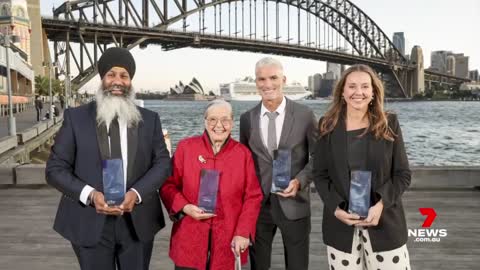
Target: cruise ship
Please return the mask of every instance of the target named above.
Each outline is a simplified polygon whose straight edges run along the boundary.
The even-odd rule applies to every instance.
[[[230,101],[230,100],[237,101],[260,101],[261,97],[258,93],[256,87],[255,80],[250,77],[245,77],[244,79],[240,79],[235,81],[235,82],[220,84],[220,91],[221,95],[225,100]],[[295,82],[290,84],[287,84],[283,87],[283,91],[286,97],[292,100],[299,100],[303,99],[312,94],[311,92],[305,90],[303,86],[299,83]]]

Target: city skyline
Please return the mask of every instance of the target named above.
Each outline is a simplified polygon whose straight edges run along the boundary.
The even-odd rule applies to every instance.
[[[414,45],[420,45],[424,53],[425,68],[430,67],[430,55],[432,51],[447,50],[457,53],[463,53],[469,57],[469,70],[480,69],[480,52],[475,44],[479,42],[478,31],[478,19],[480,15],[480,2],[473,0],[461,0],[453,2],[445,0],[436,1],[432,0],[420,1],[408,0],[402,1],[400,5],[393,7],[388,1],[372,0],[353,0],[352,2],[364,11],[369,17],[373,19],[392,41],[394,32],[405,32],[405,54],[409,54]],[[180,81],[186,82],[195,76],[201,83],[207,92],[211,90],[217,91],[219,84],[233,81],[238,78],[254,75],[254,65],[256,61],[265,55],[252,53],[218,50],[184,48],[171,51],[162,51],[160,46],[151,45],[144,49],[135,48],[131,50],[137,62],[137,72],[133,82],[137,90],[159,90],[166,91]],[[283,63],[287,80],[300,82],[304,86],[308,86],[308,76],[325,72],[326,68],[325,62],[290,57],[274,56]],[[57,7],[64,2],[60,0],[41,0],[41,12],[43,16],[52,16],[52,6]],[[94,91],[100,83],[97,77],[84,87]],[[156,56],[152,62],[152,55]]]

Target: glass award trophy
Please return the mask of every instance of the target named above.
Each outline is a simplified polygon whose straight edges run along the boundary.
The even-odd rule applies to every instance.
[[[353,170],[351,172],[350,190],[349,205],[348,213],[353,213],[358,214],[362,218],[366,218],[370,207],[371,179],[371,171]]]
[[[200,186],[198,198],[198,207],[205,211],[207,213],[214,213],[216,205],[219,180],[220,172],[216,170],[212,169],[202,169],[200,176]]]
[[[278,149],[274,151],[273,167],[272,174],[272,184],[271,191],[272,193],[281,192],[288,187],[289,183],[291,179],[291,151],[288,149]]]
[[[122,159],[110,159],[106,160],[102,160],[103,183],[103,187],[104,195],[106,203],[110,206],[119,205],[123,202],[125,194],[125,188],[123,168],[123,163]]]

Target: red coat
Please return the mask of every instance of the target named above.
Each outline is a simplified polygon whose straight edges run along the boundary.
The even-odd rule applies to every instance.
[[[165,182],[160,191],[160,195],[170,215],[180,212],[186,204],[191,203],[197,205],[201,169],[215,169],[220,171],[220,176],[216,210],[214,218],[198,221],[188,216],[174,222],[171,235],[170,250],[170,256],[176,265],[205,270],[207,258],[209,229],[212,228],[211,257],[211,270],[223,270],[234,269],[234,255],[230,247],[232,239],[236,235],[255,240],[256,223],[259,213],[263,195],[255,171],[254,163],[250,152],[245,146],[230,138],[218,153],[214,155],[208,136],[205,132],[203,135],[185,139],[179,142],[173,160],[173,175]],[[247,262],[248,248],[241,256],[242,264]]]

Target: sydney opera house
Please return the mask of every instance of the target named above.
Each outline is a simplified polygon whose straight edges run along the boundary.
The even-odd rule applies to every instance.
[[[180,100],[208,100],[207,95],[204,91],[204,90],[199,81],[195,78],[193,78],[190,83],[186,85],[181,81],[179,81],[179,84],[175,85],[176,86],[170,88],[170,91],[168,97],[167,95],[167,99]]]

